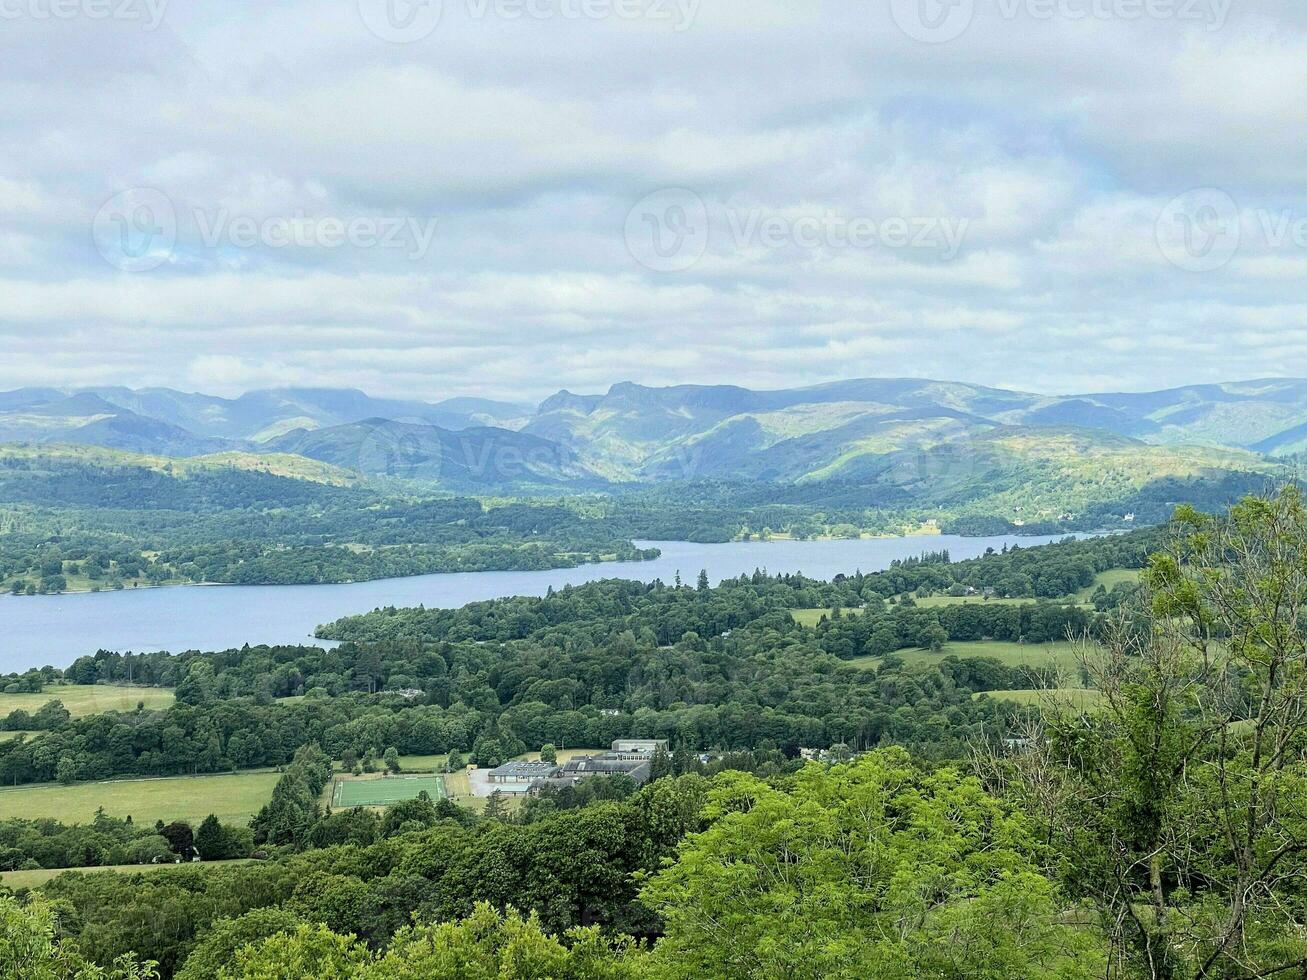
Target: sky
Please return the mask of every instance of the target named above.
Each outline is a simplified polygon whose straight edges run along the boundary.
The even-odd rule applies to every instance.
[[[1145,389],[1307,372],[1307,5],[1297,0],[271,0],[0,0],[0,386],[162,385],[223,394],[279,385],[355,386],[379,395],[432,399],[469,394],[526,401],[560,389],[599,392],[618,380],[784,387],[850,377],[923,376],[1052,393]]]

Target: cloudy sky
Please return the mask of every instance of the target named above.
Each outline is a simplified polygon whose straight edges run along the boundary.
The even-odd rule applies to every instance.
[[[1298,0],[458,0],[0,0],[0,385],[163,385],[225,393],[274,384],[354,385],[379,394],[434,398],[463,393],[530,399],[563,387],[591,392],[618,380],[786,386],[854,376],[929,376],[1049,392],[1116,390],[1307,372],[1307,5]]]

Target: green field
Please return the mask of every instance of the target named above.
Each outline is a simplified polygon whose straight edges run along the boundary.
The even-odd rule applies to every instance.
[[[447,754],[434,754],[430,755],[400,755],[400,764],[403,772],[423,772],[427,771],[439,772],[444,768],[447,758]]]
[[[985,599],[976,595],[962,596],[935,595],[926,597],[913,599],[917,606],[924,608],[935,608],[945,606],[971,604],[1005,604],[1009,605],[1032,604],[1040,600],[1027,597],[1016,597],[1012,598],[1000,597]]]
[[[206,870],[250,863],[250,859],[233,859],[207,862],[195,862],[183,865],[171,864],[149,864],[115,865],[79,868],[42,869],[11,871],[0,874],[0,884],[16,890],[20,888],[35,888],[66,872],[93,873],[105,872],[122,874],[141,873],[152,873],[183,868],[201,869]]]
[[[1079,688],[1062,688],[1053,690],[999,690],[977,693],[973,698],[988,697],[1026,705],[1064,707],[1077,711],[1091,711],[1097,708],[1102,696],[1101,691]]]
[[[74,718],[109,711],[132,711],[142,701],[147,708],[158,709],[171,705],[175,699],[173,691],[165,688],[98,685],[72,685],[57,684],[46,686],[40,694],[0,694],[0,718],[19,708],[33,713],[51,700],[59,700]]]
[[[281,776],[273,770],[212,775],[114,780],[70,785],[42,784],[0,788],[0,818],[54,818],[66,823],[91,821],[100,806],[111,816],[121,818],[131,815],[135,823],[182,820],[197,824],[212,812],[223,821],[245,824],[270,797],[273,786]]]
[[[1077,593],[1077,599],[1083,602],[1088,602],[1099,585],[1101,585],[1110,592],[1117,584],[1124,583],[1136,584],[1139,580],[1140,569],[1110,569],[1097,575],[1094,582]]]
[[[1035,666],[1052,665],[1063,671],[1074,672],[1078,665],[1076,658],[1077,645],[1066,641],[1041,644],[1024,644],[1000,641],[948,642],[939,653],[922,649],[902,649],[891,655],[902,659],[907,665],[936,664],[949,655],[963,658],[986,657],[995,659],[1008,666],[1030,665]],[[864,668],[875,669],[883,658],[867,656],[852,659],[847,663]]]
[[[822,616],[829,616],[832,611],[830,608],[801,608],[790,610],[791,615],[796,622],[803,626],[814,627],[818,624]],[[859,610],[844,609],[841,614],[849,616],[856,616],[860,614]]]
[[[384,806],[406,800],[417,798],[424,789],[433,800],[445,796],[444,782],[440,776],[407,776],[401,775],[382,778],[337,778],[332,794],[333,807]]]

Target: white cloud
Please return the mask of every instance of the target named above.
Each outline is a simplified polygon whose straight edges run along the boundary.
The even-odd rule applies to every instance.
[[[966,34],[947,44],[921,44],[897,29],[884,3],[703,0],[685,31],[648,21],[474,17],[466,0],[448,0],[438,29],[413,45],[389,45],[368,32],[352,4],[197,2],[169,5],[158,31],[105,21],[5,21],[0,58],[0,386],[43,383],[177,384],[225,390],[272,383],[346,384],[404,396],[480,392],[516,398],[603,387],[615,380],[788,385],[854,375],[930,375],[1051,391],[1159,385],[1307,371],[1298,337],[1307,321],[1307,247],[1265,241],[1250,222],[1257,210],[1306,217],[1307,13],[1289,0],[1238,0],[1219,29],[1172,19],[1093,18],[1001,16],[996,0],[981,0]],[[732,239],[726,214],[795,223],[816,218],[965,222],[955,256],[928,249]],[[203,240],[215,217],[254,221],[436,221],[428,249],[241,246]],[[1228,192],[1245,214],[1241,248],[1211,273],[1187,272],[1157,246],[1157,217],[1176,195],[1206,185]],[[160,268],[132,276],[105,262],[90,235],[94,214],[123,188],[158,188],[175,211],[178,243]],[[679,272],[658,272],[637,262],[624,236],[633,204],[662,187],[686,188],[701,198],[712,223],[704,257]]]

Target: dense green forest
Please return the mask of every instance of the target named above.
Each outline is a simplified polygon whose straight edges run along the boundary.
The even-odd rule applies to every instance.
[[[1169,528],[1002,552],[959,563],[940,553],[828,582],[758,573],[720,584],[604,582],[451,610],[380,610],[323,628],[345,640],[333,649],[286,647],[133,656],[108,652],[6,679],[30,690],[63,681],[125,680],[176,686],[172,708],[71,718],[46,709],[46,731],[0,743],[0,775],[7,783],[280,766],[271,799],[245,828],[216,820],[134,827],[123,814],[100,813],[92,824],[0,820],[0,859],[7,867],[92,866],[121,858],[258,855],[253,863],[129,874],[74,871],[0,901],[0,965],[40,963],[41,977],[319,978],[442,977],[1054,977],[1259,978],[1303,970],[1307,706],[1307,509],[1293,488],[1210,518],[1183,507]],[[598,745],[622,735],[667,738],[648,784],[545,792],[512,812],[492,800],[482,815],[424,795],[377,810],[322,807],[331,761],[449,752],[487,766],[542,745]],[[1084,636],[1080,683],[1098,693],[1092,710],[1025,709],[982,692],[1054,684],[1038,660],[1043,640]],[[943,642],[974,636],[1023,640],[1030,664],[929,653]],[[1065,599],[1108,569],[1142,569],[1139,586],[1098,590],[1089,604]],[[798,621],[793,609],[829,609],[813,626]],[[803,749],[827,748],[823,761],[804,761]]]

